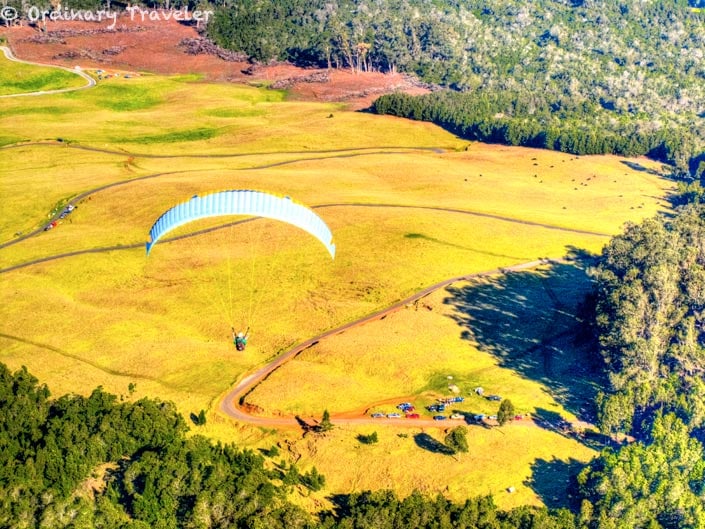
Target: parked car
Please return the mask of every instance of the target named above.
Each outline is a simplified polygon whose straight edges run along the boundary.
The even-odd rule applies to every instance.
[[[419,419],[420,417],[421,416],[417,413],[410,413],[406,414],[406,416],[407,419]]]
[[[459,420],[465,419],[465,417],[463,414],[457,413],[453,413],[450,417],[450,419]]]
[[[497,415],[490,415],[486,417],[488,418],[486,419],[493,420],[497,420]]]
[[[397,405],[397,408],[402,410],[408,408],[413,408],[413,406],[411,403],[405,402]]]
[[[501,396],[497,395],[488,395],[486,398],[491,401],[500,401],[502,400]]]
[[[444,415],[435,415],[433,418],[433,419],[438,421],[445,420],[448,418]]]
[[[384,418],[386,414],[377,412],[378,413],[374,413],[370,416],[373,418]]]
[[[475,414],[473,417],[474,420],[479,422],[480,421],[484,420],[486,416],[483,414]]]
[[[401,418],[401,415],[398,413],[389,413],[391,414],[387,414],[387,418]]]

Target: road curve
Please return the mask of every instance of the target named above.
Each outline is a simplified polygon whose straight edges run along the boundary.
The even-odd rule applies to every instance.
[[[5,46],[0,46],[0,50],[2,50],[6,58],[11,61],[31,65],[45,67],[56,68],[78,75],[86,80],[87,84],[83,86],[61,89],[21,93],[14,94],[0,95],[0,98],[38,96],[71,92],[91,88],[96,85],[96,81],[89,75],[83,71],[62,66],[32,62],[16,58],[11,49]]]
[[[278,368],[304,351],[329,337],[334,336],[374,320],[379,320],[426,296],[435,291],[456,282],[499,273],[529,269],[551,262],[565,262],[561,259],[542,259],[491,270],[456,277],[439,282],[372,314],[330,330],[301,343],[279,356],[268,364],[244,376],[221,400],[219,409],[233,419],[258,426],[280,428],[301,426],[301,417],[261,417],[249,413],[241,404],[244,397]],[[373,419],[369,417],[346,418],[333,416],[335,423],[348,425],[363,424],[392,424],[399,427],[447,427],[449,422],[424,419],[413,420],[385,419]],[[311,424],[311,418],[302,419]]]

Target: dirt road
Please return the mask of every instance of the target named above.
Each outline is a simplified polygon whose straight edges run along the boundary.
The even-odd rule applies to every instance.
[[[54,68],[60,69],[77,75],[83,78],[87,81],[86,85],[78,87],[50,90],[12,94],[0,95],[0,98],[38,96],[63,93],[87,89],[95,86],[96,82],[92,77],[77,67],[71,68],[55,65],[32,62],[16,58],[10,48],[4,46],[0,46],[0,50],[2,50],[6,58],[11,61],[30,65]]]
[[[506,272],[530,269],[549,262],[561,262],[561,260],[537,260],[502,268],[455,277],[435,284],[372,314],[330,330],[297,345],[268,364],[245,376],[221,399],[220,410],[233,419],[259,426],[276,428],[301,427],[301,421],[311,425],[316,421],[312,418],[288,417],[265,417],[252,414],[242,404],[247,394],[277,369],[306,349],[314,346],[323,340],[375,320],[381,319],[430,294],[455,282]],[[406,419],[372,418],[367,416],[353,417],[337,417],[333,414],[332,418],[336,424],[356,425],[361,424],[392,424],[399,427],[435,427],[444,428],[461,421],[422,419]]]

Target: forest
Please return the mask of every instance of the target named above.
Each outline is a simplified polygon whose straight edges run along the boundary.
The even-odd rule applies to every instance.
[[[188,425],[171,404],[147,398],[133,402],[96,388],[88,397],[69,395],[51,399],[49,389],[23,368],[13,373],[0,363],[0,528],[103,528],[107,529],[210,528],[283,528],[448,527],[488,529],[574,527],[574,516],[569,512],[524,507],[511,512],[498,511],[490,497],[471,499],[456,505],[440,496],[429,498],[416,493],[402,500],[389,491],[369,492],[331,498],[335,508],[313,517],[289,501],[289,493],[321,490],[326,479],[313,468],[305,472],[283,461],[276,447],[258,452],[212,442],[199,435],[187,435]]]

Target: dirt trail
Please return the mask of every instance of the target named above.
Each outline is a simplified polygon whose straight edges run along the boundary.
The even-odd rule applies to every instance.
[[[18,59],[8,47],[4,46],[0,46],[0,50],[2,50],[6,58],[11,61],[30,65],[54,68],[57,68],[75,74],[83,78],[87,81],[86,85],[78,87],[41,91],[2,95],[0,95],[0,98],[35,96],[49,95],[88,89],[96,86],[96,81],[89,75],[85,73],[82,69],[72,68],[57,65],[34,62]]]
[[[251,414],[242,403],[247,394],[277,369],[307,349],[316,345],[322,340],[360,326],[371,321],[381,319],[430,294],[455,282],[502,273],[519,271],[529,269],[552,262],[565,262],[560,259],[542,259],[491,270],[456,277],[439,282],[372,314],[330,330],[297,345],[268,364],[247,375],[236,384],[222,399],[219,407],[222,412],[234,419],[259,426],[276,428],[287,427],[300,427],[302,420],[309,424],[314,424],[316,419],[296,417],[264,417]],[[376,424],[392,424],[399,427],[434,427],[445,428],[456,421],[438,421],[426,419],[409,420],[405,419],[374,419],[370,417],[350,417],[343,413],[342,416],[331,415],[336,424],[345,425]]]

